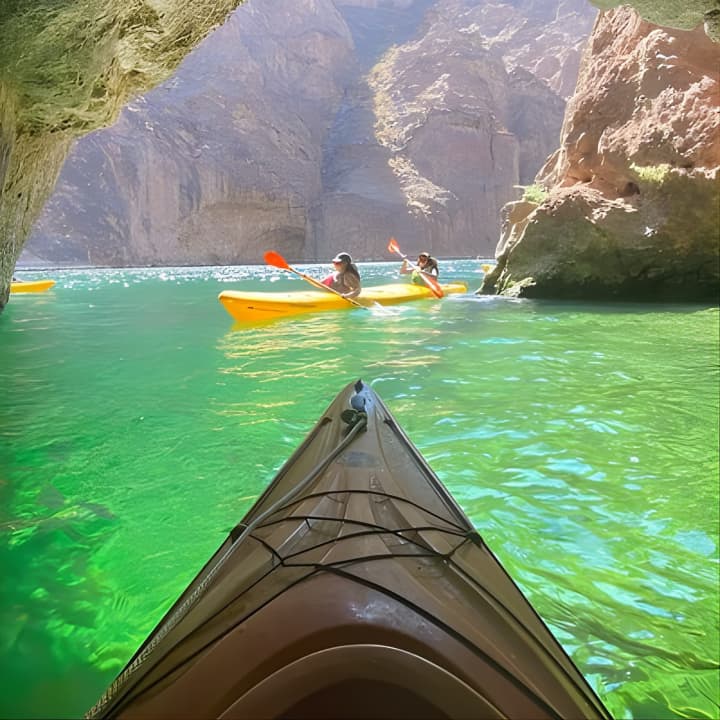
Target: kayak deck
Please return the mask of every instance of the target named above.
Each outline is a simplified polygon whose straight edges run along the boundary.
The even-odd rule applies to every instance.
[[[277,476],[184,592],[86,718],[96,718],[552,718],[609,720],[610,716],[583,677],[373,390],[359,381],[343,389]]]
[[[11,282],[10,289],[10,294],[27,293],[34,293],[43,292],[49,289],[55,285],[57,281],[50,279],[41,279],[43,280],[25,281],[15,281]]]
[[[351,309],[356,306],[334,293],[314,290],[287,292],[249,292],[228,290],[220,293],[218,299],[229,314],[237,321],[255,321],[320,311]],[[361,293],[355,300],[362,305],[371,306],[376,303],[383,305],[392,305],[421,299],[434,298],[433,294],[427,287],[408,283],[396,283],[364,288]],[[462,283],[451,283],[441,286],[446,294],[461,294],[467,292],[467,286]]]

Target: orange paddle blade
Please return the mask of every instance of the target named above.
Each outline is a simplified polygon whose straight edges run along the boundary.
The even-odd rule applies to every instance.
[[[341,297],[349,303],[358,307],[369,309],[364,305],[351,298],[346,297],[331,287],[305,274],[290,266],[284,258],[278,253],[274,251],[268,251],[264,253],[264,259],[267,264],[278,268],[287,270],[298,275],[312,285]]]
[[[403,255],[402,254],[398,245],[395,239],[394,238],[390,238],[388,245],[388,251],[401,255]]]
[[[264,253],[264,259],[267,264],[283,269],[291,269],[289,265],[285,259],[278,253],[274,251],[268,251]]]

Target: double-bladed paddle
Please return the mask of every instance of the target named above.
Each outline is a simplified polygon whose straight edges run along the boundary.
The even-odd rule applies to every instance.
[[[445,295],[439,283],[434,277],[429,274],[424,272],[418,266],[414,265],[422,279],[436,298],[441,298]],[[388,250],[399,255],[403,260],[407,260],[407,255],[403,254],[395,238],[390,238],[388,246]]]
[[[350,298],[343,295],[334,289],[290,266],[282,255],[274,251],[267,251],[264,255],[264,259],[267,264],[294,273],[317,288],[330,292],[342,298],[353,305],[365,309],[369,309],[368,307]]]

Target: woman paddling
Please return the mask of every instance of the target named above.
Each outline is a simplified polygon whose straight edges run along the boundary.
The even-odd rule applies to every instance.
[[[361,281],[359,271],[357,267],[353,262],[351,256],[345,252],[340,252],[333,260],[334,271],[321,282],[347,298],[353,298],[358,296],[361,291]]]
[[[405,258],[399,272],[402,274],[412,274],[412,282],[416,284],[423,284],[424,282],[419,273],[423,273],[437,280],[439,273],[438,261],[426,252],[421,252],[418,256],[417,262],[415,267],[411,266]]]

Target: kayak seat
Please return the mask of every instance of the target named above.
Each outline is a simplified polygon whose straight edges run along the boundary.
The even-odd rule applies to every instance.
[[[365,644],[354,644],[334,647],[307,655],[273,673],[236,700],[221,716],[224,720],[239,720],[247,718],[282,718],[286,720],[309,718],[320,720],[349,720],[355,718],[378,720],[389,717],[408,720],[458,718],[477,719],[480,708],[486,710],[482,717],[489,718],[502,717],[474,690],[456,676],[419,655],[390,646]]]

